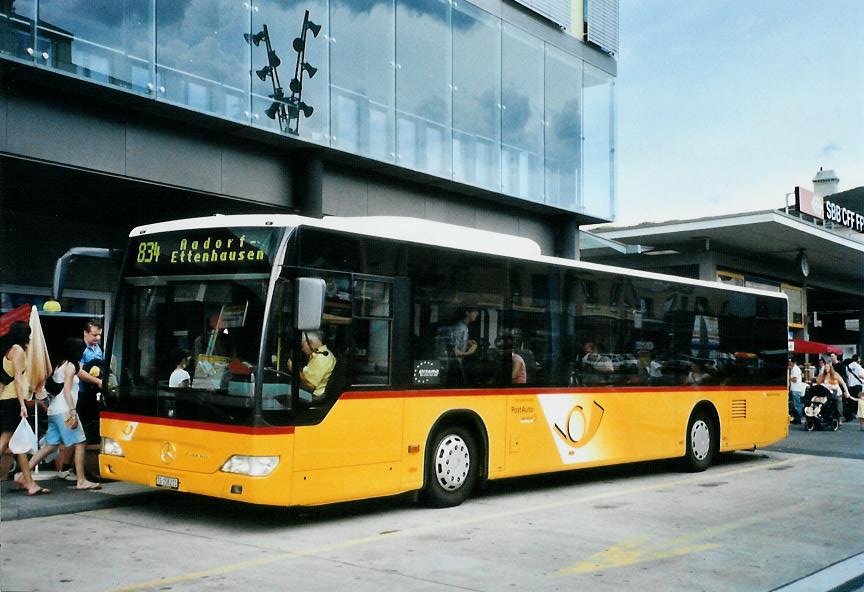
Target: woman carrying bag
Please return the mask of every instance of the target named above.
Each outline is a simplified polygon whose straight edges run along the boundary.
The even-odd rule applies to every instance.
[[[86,480],[85,473],[86,436],[76,413],[79,380],[78,375],[80,354],[84,346],[83,340],[70,338],[65,341],[61,362],[56,368],[51,378],[57,383],[63,385],[62,391],[51,402],[48,408],[48,428],[45,438],[45,445],[29,460],[29,469],[33,468],[62,444],[73,451],[77,479],[76,490],[101,490],[101,485]],[[20,473],[14,477],[18,482]]]
[[[28,324],[22,321],[15,321],[10,327],[9,331],[0,341],[0,352],[2,352],[2,371],[0,375],[2,386],[0,393],[0,452],[5,451],[13,433],[22,419],[26,421],[28,414],[25,401],[29,395],[29,383],[26,373],[26,358],[25,351],[29,343],[31,330]],[[28,464],[26,453],[16,455],[21,472],[16,475],[16,484],[30,496],[51,493],[48,489],[40,487],[33,479]]]

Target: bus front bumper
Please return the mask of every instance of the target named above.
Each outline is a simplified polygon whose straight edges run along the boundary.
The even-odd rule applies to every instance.
[[[131,462],[126,457],[99,454],[99,472],[103,478],[126,481],[155,488],[202,495],[256,504],[277,505],[283,506],[290,504],[290,480],[277,484],[278,479],[272,474],[266,477],[257,477],[223,472],[209,473],[198,473],[167,468],[149,466]]]

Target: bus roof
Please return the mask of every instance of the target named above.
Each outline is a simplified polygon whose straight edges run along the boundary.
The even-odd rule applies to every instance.
[[[201,228],[270,226],[277,227],[292,227],[305,226],[322,228],[396,240],[513,257],[535,258],[543,255],[540,246],[532,239],[434,221],[408,217],[384,216],[311,218],[295,215],[259,215],[245,215],[215,216],[171,221],[138,227],[132,230],[130,238],[146,234]]]
[[[246,215],[223,215],[175,220],[136,227],[130,233],[130,237],[160,233],[202,228],[241,227],[278,227],[291,228],[303,226],[334,230],[372,237],[383,238],[486,254],[497,255],[562,266],[617,273],[628,276],[663,280],[787,299],[785,293],[723,284],[627,268],[616,267],[543,255],[540,246],[532,239],[434,221],[408,217],[388,216],[346,217],[329,216],[321,219],[285,214],[250,214]]]

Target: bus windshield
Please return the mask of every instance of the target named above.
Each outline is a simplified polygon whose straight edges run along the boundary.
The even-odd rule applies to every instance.
[[[127,278],[121,288],[115,337],[112,352],[115,387],[108,392],[119,410],[142,415],[186,420],[238,424],[247,424],[252,422],[256,366],[258,362],[269,276],[264,274],[201,277],[189,276],[137,278]]]

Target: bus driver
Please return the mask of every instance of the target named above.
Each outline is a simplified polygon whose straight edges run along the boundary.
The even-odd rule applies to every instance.
[[[305,390],[301,390],[300,397],[307,402],[315,398],[323,396],[327,385],[336,363],[335,357],[323,343],[321,331],[306,331],[302,333],[301,344],[301,349],[308,359],[307,364],[300,372],[301,383]],[[289,360],[289,371],[293,371],[293,363]]]

